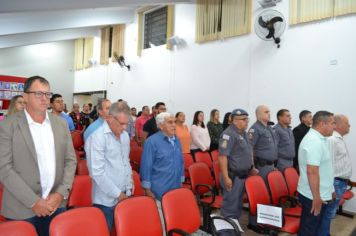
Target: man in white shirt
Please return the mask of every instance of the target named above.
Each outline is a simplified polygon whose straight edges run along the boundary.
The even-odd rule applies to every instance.
[[[35,227],[39,236],[45,235],[49,235],[49,225],[52,218],[64,210],[66,205],[65,199],[67,198],[71,189],[76,167],[76,160],[70,133],[65,120],[57,116],[46,112],[52,95],[48,81],[40,76],[35,76],[27,79],[24,85],[24,92],[23,97],[26,102],[26,106],[25,110],[9,117],[0,124],[0,181],[4,186],[3,200],[1,214],[10,220],[24,220],[32,223]]]
[[[348,151],[346,144],[343,138],[345,135],[349,133],[350,127],[348,118],[344,115],[334,115],[335,123],[335,128],[333,134],[329,139],[331,157],[332,157],[333,168],[334,176],[334,185],[336,197],[331,203],[326,206],[325,213],[326,217],[322,220],[321,224],[325,227],[321,227],[326,230],[318,235],[330,235],[330,227],[331,221],[335,216],[342,196],[346,190],[348,182],[352,175],[352,163]]]
[[[114,219],[114,210],[117,203],[131,195],[132,191],[132,172],[129,160],[130,144],[129,134],[125,131],[128,125],[130,114],[130,110],[126,102],[116,102],[111,105],[109,112],[109,116],[104,120],[102,125],[95,130],[88,138],[85,144],[85,148],[89,172],[93,182],[92,194],[92,198],[94,206],[102,210],[106,218],[107,224],[110,232],[112,227]]]

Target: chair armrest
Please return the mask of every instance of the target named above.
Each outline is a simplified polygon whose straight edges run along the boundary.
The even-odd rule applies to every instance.
[[[211,217],[211,218],[213,229],[213,233],[215,236],[216,231],[214,223],[214,219],[219,219],[224,221],[231,225],[233,227],[234,231],[236,234],[236,236],[241,236],[241,233],[238,227],[234,221],[228,218],[227,218],[220,216],[215,216]]]
[[[199,189],[202,188],[206,188],[210,191],[207,192],[210,192],[212,197],[212,201],[209,203],[208,204],[210,205],[215,202],[215,193],[212,187],[212,186],[204,184],[198,184],[195,186],[195,190],[197,198],[199,203],[201,203],[200,198]]]
[[[190,234],[180,229],[171,229],[170,231],[169,229],[167,236],[173,236],[174,234],[178,234],[184,236],[190,236]]]

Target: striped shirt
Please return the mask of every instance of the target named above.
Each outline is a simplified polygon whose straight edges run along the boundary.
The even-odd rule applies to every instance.
[[[329,138],[330,150],[332,158],[333,167],[334,173],[334,177],[336,177],[346,179],[350,179],[352,174],[352,165],[350,157],[347,148],[346,144],[343,138],[338,132],[334,131],[332,136]]]

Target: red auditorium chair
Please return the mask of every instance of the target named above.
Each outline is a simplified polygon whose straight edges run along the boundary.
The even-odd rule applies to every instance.
[[[215,179],[215,185],[218,191],[219,191],[221,187],[220,182],[220,165],[218,161],[213,161],[213,171]]]
[[[0,185],[0,210],[1,212],[2,200],[3,190],[3,186],[1,182]],[[6,220],[4,216],[0,215],[0,223],[6,221]]]
[[[164,194],[161,201],[167,235],[170,235],[174,232],[181,234],[184,232],[186,236],[186,234],[191,234],[195,232],[199,229],[201,222],[199,209],[194,195],[191,190],[184,188],[178,188],[170,191]]]
[[[281,172],[277,170],[274,171],[270,172],[267,177],[270,190],[271,194],[272,203],[274,206],[283,207],[283,208],[285,215],[290,216],[301,217],[302,208],[298,204],[297,198],[289,196],[289,192],[284,178]],[[290,207],[284,207],[288,201]]]
[[[338,215],[341,215],[347,217],[352,218],[355,216],[352,214],[350,214],[343,211],[343,205],[347,199],[348,200],[349,200],[354,197],[354,194],[351,189],[356,186],[356,182],[349,181],[348,186],[349,184],[350,188],[346,190],[341,199],[339,203],[339,208],[337,212]]]
[[[158,211],[155,200],[153,198],[146,196],[139,196],[126,199],[120,202],[116,207],[114,216],[116,229],[116,234],[120,236],[163,236],[162,227]]]
[[[8,222],[4,222],[0,223],[0,235],[9,236],[37,236],[37,233],[34,226],[30,223],[25,221],[6,221]]]
[[[299,177],[298,173],[294,167],[289,167],[284,170],[284,175],[288,188],[289,192],[289,196],[293,197],[296,196],[297,196],[297,189]]]
[[[135,171],[133,169],[132,173],[134,182],[134,189],[133,196],[144,196],[145,194],[144,195],[144,190],[141,185],[141,182],[139,174]]]
[[[185,153],[183,154],[184,164],[184,168],[185,182],[183,183],[183,187],[190,189],[191,189],[191,186],[189,172],[188,170],[190,165],[191,166],[194,162],[194,160],[191,154],[189,153]]]
[[[92,206],[92,191],[92,181],[89,175],[78,175],[74,177],[72,188],[72,189],[69,195],[67,205],[68,208],[83,207],[88,207]]]
[[[212,157],[213,162],[216,161],[218,161],[219,154],[218,150],[214,150],[210,153],[211,155],[211,159]]]
[[[77,175],[89,175],[89,172],[87,164],[87,160],[85,159],[81,159],[77,164]]]
[[[109,236],[109,233],[105,217],[101,210],[97,208],[93,207],[83,207],[69,210],[56,216],[52,221],[50,225],[50,236],[76,236],[81,235],[86,236],[92,235]]]
[[[257,216],[257,204],[269,205],[271,204],[269,194],[265,182],[261,176],[252,176],[247,178],[245,183],[246,191],[248,196],[250,213],[253,216]],[[258,225],[263,228],[285,232],[292,234],[296,234],[299,230],[300,220],[298,217],[284,216],[284,223],[282,228],[277,228],[273,226],[265,225]]]
[[[210,215],[213,209],[220,209],[222,205],[222,196],[216,194],[216,190],[213,179],[211,175],[211,172],[207,164],[203,163],[195,163],[189,167],[189,174],[191,179],[192,191],[197,197],[199,203],[203,209],[203,226],[205,231],[210,231],[210,227],[209,223]]]
[[[130,160],[131,168],[139,173],[140,166],[142,153],[143,151],[142,147],[131,147],[129,156]]]
[[[207,164],[207,165],[211,171],[212,173],[213,167],[213,163],[210,155],[209,152],[203,152],[199,151],[195,153],[195,161],[197,162],[201,162]]]
[[[81,158],[85,158],[84,143],[82,135],[80,131],[75,131],[71,133],[72,138],[73,146],[77,155]]]

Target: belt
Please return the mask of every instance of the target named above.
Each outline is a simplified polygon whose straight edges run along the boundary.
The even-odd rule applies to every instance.
[[[249,170],[238,171],[234,171],[230,169],[229,168],[228,173],[229,177],[233,180],[236,176],[241,179],[246,179],[248,176]]]
[[[350,180],[341,178],[338,177],[333,178],[340,181],[348,182]]]
[[[274,163],[274,161],[267,160],[259,157],[256,157],[256,159],[259,165],[263,166],[268,165],[273,165]]]

